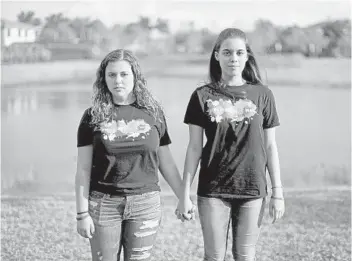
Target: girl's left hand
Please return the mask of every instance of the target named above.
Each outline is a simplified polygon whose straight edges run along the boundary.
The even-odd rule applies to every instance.
[[[272,196],[270,200],[269,207],[269,213],[271,218],[273,218],[272,224],[273,223],[274,223],[279,219],[281,219],[284,214],[285,210],[285,205],[284,198],[274,197]]]
[[[195,206],[189,198],[184,200],[183,199],[179,200],[178,206],[177,207],[175,211],[175,214],[179,220],[180,219],[183,223],[186,219],[187,221],[191,220],[195,220],[195,211],[196,207]]]

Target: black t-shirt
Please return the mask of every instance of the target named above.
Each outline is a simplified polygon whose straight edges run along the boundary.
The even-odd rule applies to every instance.
[[[138,107],[136,103],[129,105],[115,105],[116,113],[112,121],[102,123],[98,125],[91,124],[91,108],[85,110],[78,129],[77,142],[77,147],[93,145],[93,156],[91,173],[90,190],[98,191],[116,195],[129,195],[140,194],[152,191],[161,191],[158,182],[158,173],[159,161],[157,153],[160,146],[167,145],[171,143],[167,130],[165,119],[161,122],[156,120],[144,110]]]
[[[267,86],[245,84],[241,86],[229,86],[220,89],[211,84],[196,89],[191,96],[184,119],[184,123],[198,125],[204,129],[207,140],[202,152],[199,177],[198,190],[198,196],[212,197],[235,198],[256,198],[263,197],[267,194],[266,175],[267,158],[264,141],[264,129],[279,126],[279,120],[276,109],[274,97],[271,90]]]

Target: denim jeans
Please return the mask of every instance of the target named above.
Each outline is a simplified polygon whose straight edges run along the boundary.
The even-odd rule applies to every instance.
[[[142,260],[146,261],[150,260],[151,253],[160,223],[161,215],[160,192],[156,191],[139,195],[123,196],[113,196],[99,192],[91,191],[89,198],[89,212],[93,220],[95,227],[95,232],[93,236],[90,240],[93,261],[119,261],[122,247],[124,254],[124,261]]]
[[[230,199],[210,198],[198,196],[198,206],[199,216],[203,234],[204,246],[205,252],[204,257],[204,261],[224,261],[227,248],[227,241],[230,221],[232,222],[233,244],[232,252],[233,256],[236,261],[255,261],[255,249],[259,234],[265,206],[265,198],[255,199]]]

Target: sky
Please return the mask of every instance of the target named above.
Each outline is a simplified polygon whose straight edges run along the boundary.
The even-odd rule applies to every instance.
[[[150,17],[153,22],[159,17],[169,20],[172,32],[184,27],[188,21],[194,20],[196,28],[206,27],[214,31],[219,31],[226,27],[234,26],[244,30],[253,30],[254,22],[258,19],[268,19],[276,25],[285,26],[296,25],[301,26],[305,26],[319,22],[328,19],[340,19],[351,18],[351,4],[349,0],[326,1],[322,0],[222,0],[215,1],[193,0],[120,0],[109,1],[99,0],[63,1],[5,1],[1,0],[1,18],[16,21],[16,16],[19,12],[31,10],[35,12],[36,16],[42,19],[48,15],[61,12],[66,16],[70,18],[77,17],[89,17],[93,19],[97,18],[104,22],[107,26],[111,26],[115,24],[125,24],[131,22],[137,21],[141,15]]]

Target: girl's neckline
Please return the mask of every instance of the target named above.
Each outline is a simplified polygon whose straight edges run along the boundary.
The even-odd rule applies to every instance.
[[[245,83],[244,83],[240,85],[230,85],[226,84],[226,86],[225,84],[226,88],[233,88],[242,87],[248,85],[246,81]]]
[[[131,106],[136,105],[136,101],[134,101],[131,103],[122,104],[114,103],[114,106]]]

